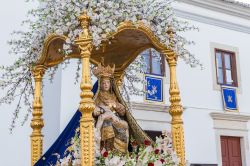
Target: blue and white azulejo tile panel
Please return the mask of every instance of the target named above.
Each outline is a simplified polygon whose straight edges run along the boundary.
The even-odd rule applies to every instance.
[[[145,98],[148,102],[149,101],[163,102],[163,79],[159,77],[147,76],[145,76],[146,84],[145,88],[146,90],[146,94]]]
[[[221,86],[223,87],[221,87],[222,93],[223,103],[225,111],[226,110],[238,110],[237,96],[237,92],[236,88],[232,87]]]

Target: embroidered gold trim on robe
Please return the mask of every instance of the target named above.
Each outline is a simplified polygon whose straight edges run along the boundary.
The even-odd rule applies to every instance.
[[[102,127],[101,131],[102,129],[101,135],[102,133],[101,140],[106,140],[112,138],[116,137],[115,136],[115,134],[112,126],[104,126],[106,127]]]
[[[128,147],[126,142],[124,142],[117,138],[115,138],[114,141],[114,147],[120,151],[120,152],[125,153],[127,152],[127,149]]]

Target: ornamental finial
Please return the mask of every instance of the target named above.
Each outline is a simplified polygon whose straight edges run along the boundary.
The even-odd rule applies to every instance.
[[[78,18],[79,22],[80,22],[83,29],[88,28],[90,20],[90,18],[87,14],[87,11],[86,10],[82,12]]]
[[[78,36],[81,38],[88,38],[90,37],[89,32],[90,17],[87,15],[87,11],[86,10],[82,12],[78,18],[79,21],[83,30],[81,34]]]

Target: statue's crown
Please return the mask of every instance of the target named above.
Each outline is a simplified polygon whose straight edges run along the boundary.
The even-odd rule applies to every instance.
[[[109,66],[109,65],[105,67],[103,63],[99,63],[98,66],[93,69],[93,74],[98,78],[105,77],[112,78],[115,70],[115,65],[112,66],[114,67]]]

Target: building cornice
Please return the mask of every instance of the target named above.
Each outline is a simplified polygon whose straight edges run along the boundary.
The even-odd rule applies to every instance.
[[[164,104],[148,103],[142,103],[136,102],[132,102],[131,105],[132,110],[137,110],[148,111],[163,112],[165,111],[167,113],[169,111],[169,107]]]
[[[219,19],[211,17],[205,16],[198,14],[193,13],[184,11],[183,10],[175,9],[175,15],[178,17],[187,19],[200,22],[211,25],[217,26],[219,27],[228,29],[236,31],[250,34],[250,26],[247,26],[238,24],[224,20]],[[250,11],[250,8],[249,9]]]
[[[248,5],[244,5],[239,3],[232,3],[231,1],[221,0],[177,0],[177,1],[189,4],[207,9],[218,12],[223,13],[245,19],[250,20],[250,8]]]
[[[250,4],[249,3],[241,2],[237,0],[223,0],[221,1],[226,1],[228,3],[232,3],[232,4],[241,6],[245,7],[250,8]]]
[[[214,113],[210,113],[210,116],[215,120],[222,120],[235,121],[248,122],[250,119],[250,115],[244,115],[237,113],[222,113],[212,112]]]

